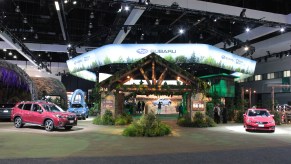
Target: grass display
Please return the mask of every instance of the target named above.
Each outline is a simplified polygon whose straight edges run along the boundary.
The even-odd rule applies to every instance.
[[[171,133],[171,130],[169,126],[161,122],[161,121],[157,119],[156,115],[152,112],[148,113],[150,114],[144,114],[139,120],[135,121],[123,131],[123,135],[126,136],[140,136],[151,137],[162,136],[167,135]]]
[[[203,113],[199,112],[196,112],[194,116],[193,120],[191,120],[191,116],[189,114],[182,116],[184,117],[179,117],[177,123],[179,126],[188,127],[197,127],[201,128],[206,127],[212,127],[216,126],[216,125],[213,119],[206,115],[206,117]]]
[[[124,113],[124,114],[116,116],[116,118],[115,119],[111,111],[110,110],[106,110],[104,114],[104,115],[101,116],[101,115],[96,116],[93,121],[93,124],[100,125],[127,125],[131,123],[133,119],[132,120],[132,116],[129,115]]]

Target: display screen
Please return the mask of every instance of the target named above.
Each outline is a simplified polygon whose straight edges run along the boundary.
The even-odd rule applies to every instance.
[[[70,72],[79,77],[77,72],[98,67],[106,64],[115,63],[132,63],[152,53],[155,53],[170,62],[194,63],[198,63],[205,64],[229,70],[246,74],[253,74],[256,66],[256,62],[247,58],[242,57],[223,50],[210,45],[202,44],[113,44],[109,45],[106,45],[78,56],[67,61],[68,68]]]

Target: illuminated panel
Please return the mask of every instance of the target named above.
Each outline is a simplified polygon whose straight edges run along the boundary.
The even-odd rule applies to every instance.
[[[83,54],[67,61],[68,68],[71,73],[76,73],[76,72],[94,68],[107,64],[114,63],[132,63],[152,53],[156,53],[158,55],[171,62],[175,62],[176,59],[183,57],[187,63],[200,63],[222,68],[233,71],[240,72],[246,74],[253,74],[255,69],[256,63],[255,61],[242,57],[212,46],[204,44],[112,44],[110,45],[106,45],[96,49]]]

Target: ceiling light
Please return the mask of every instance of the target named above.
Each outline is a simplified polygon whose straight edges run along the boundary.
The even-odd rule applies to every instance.
[[[129,9],[129,6],[125,6],[125,11],[129,11],[130,7]]]
[[[244,48],[245,51],[249,50],[249,48],[250,47],[246,46]]]
[[[2,50],[5,52],[8,50],[4,49]]]
[[[203,34],[201,33],[199,38],[202,39],[203,39]]]
[[[122,5],[117,12],[120,13],[122,10]]]
[[[159,25],[159,19],[156,19],[155,24],[155,25]]]
[[[235,24],[237,22],[233,21],[232,24]]]
[[[76,5],[77,3],[77,1],[73,1],[73,4]]]
[[[39,58],[41,55],[42,54],[38,54]]]
[[[19,13],[20,11],[20,9],[18,5],[17,4],[15,11],[15,12]]]
[[[285,28],[283,26],[280,30],[280,32],[284,32],[285,30]]]
[[[68,4],[68,0],[64,0],[65,5],[67,2]]]
[[[70,48],[71,46],[71,44],[69,44],[66,46]]]
[[[247,32],[251,31],[250,30],[250,28],[248,27],[244,30]]]
[[[55,6],[57,11],[60,11],[60,7],[58,1],[55,1]]]
[[[24,24],[28,23],[27,20],[26,16],[23,20],[23,23],[26,23]]]
[[[93,28],[92,21],[91,23],[90,21],[89,26],[90,29]]]
[[[11,50],[8,54],[11,56],[12,54]]]
[[[23,40],[26,40],[26,37],[23,37]]]
[[[38,39],[38,34],[35,34],[34,37],[36,39]]]
[[[95,13],[91,12],[90,17],[92,20],[94,18],[94,14]]]
[[[145,4],[148,5],[150,4],[150,0],[145,0]]]
[[[182,30],[181,28],[179,31],[180,34],[183,34],[184,32],[183,28]]]
[[[32,26],[30,29],[30,32],[34,32],[34,30]]]
[[[18,57],[15,55],[12,57],[16,59]]]
[[[88,33],[88,36],[91,36],[91,31],[89,29]]]
[[[215,17],[214,22],[217,22],[217,19]]]

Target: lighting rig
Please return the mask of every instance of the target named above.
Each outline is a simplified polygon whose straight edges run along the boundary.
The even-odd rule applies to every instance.
[[[33,64],[39,68],[40,69],[44,69],[49,73],[51,73],[51,71],[45,63],[44,63],[29,50],[23,42],[12,33],[10,31],[8,28],[1,24],[0,25],[0,37],[12,47],[28,60]]]

